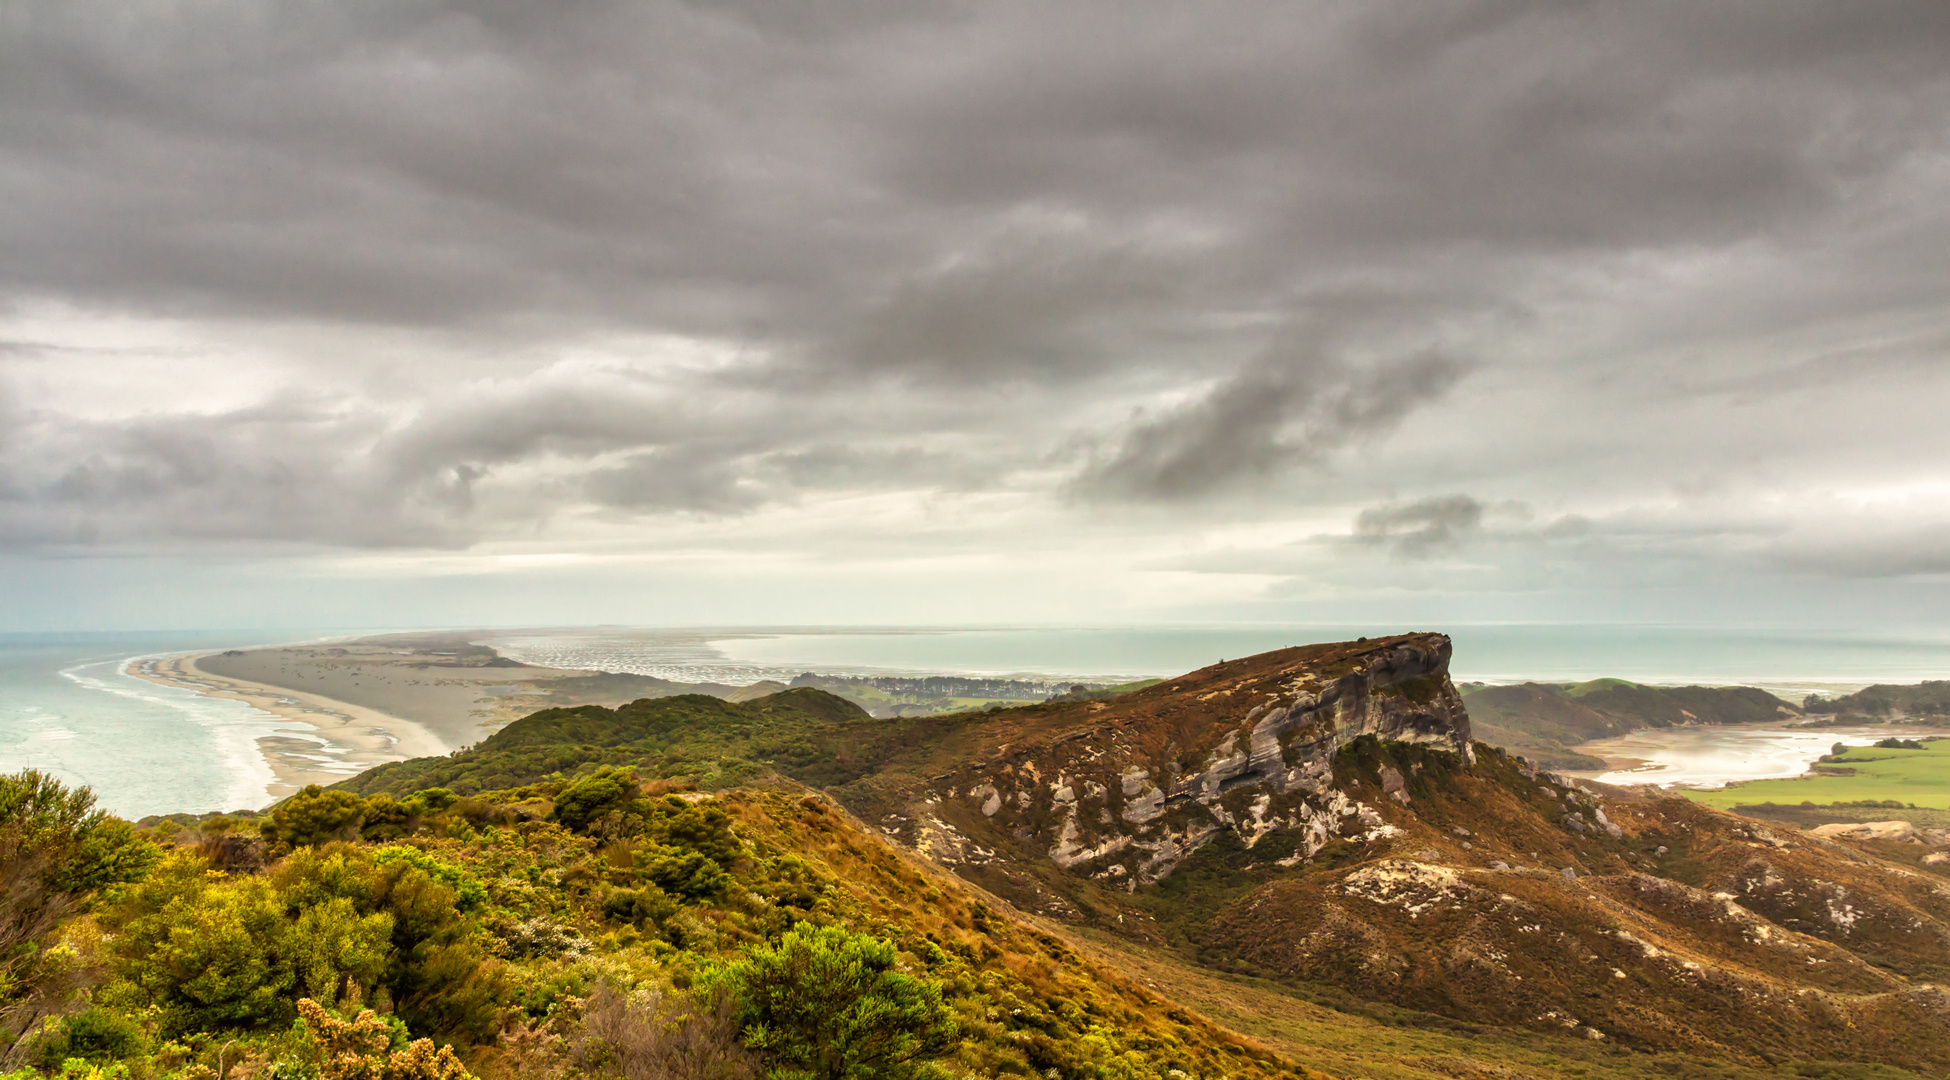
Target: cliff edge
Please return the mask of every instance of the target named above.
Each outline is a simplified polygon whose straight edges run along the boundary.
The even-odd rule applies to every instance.
[[[905,805],[883,811],[883,827],[945,863],[964,865],[988,862],[997,844],[1034,849],[1056,866],[1133,890],[1165,878],[1190,854],[1228,833],[1249,849],[1263,845],[1282,866],[1307,860],[1333,837],[1387,827],[1374,808],[1350,798],[1334,784],[1334,760],[1342,749],[1362,738],[1423,745],[1452,754],[1466,768],[1474,759],[1468,716],[1448,676],[1451,642],[1442,634],[1419,633],[1333,644],[1297,647],[1217,664],[1114,700],[1075,703],[998,714],[983,727],[994,741],[967,762],[908,791]],[[1383,797],[1407,798],[1399,777]]]

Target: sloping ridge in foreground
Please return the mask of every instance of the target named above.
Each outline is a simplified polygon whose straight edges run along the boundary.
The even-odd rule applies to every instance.
[[[1287,650],[1213,666],[1120,699],[1014,709],[942,725],[940,744],[890,754],[881,770],[835,791],[856,813],[962,876],[1035,912],[1178,950],[1208,967],[1341,988],[1353,994],[1480,1023],[1535,1028],[1629,1046],[1687,1050],[1749,1060],[1852,1059],[1939,1070],[1950,1065],[1950,998],[1932,982],[1950,976],[1950,881],[1920,846],[1856,849],[1782,831],[1685,801],[1566,781],[1469,739],[1468,717],[1447,676],[1448,638],[1418,634]]]

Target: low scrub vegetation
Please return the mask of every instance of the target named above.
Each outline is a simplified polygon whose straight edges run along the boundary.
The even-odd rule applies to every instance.
[[[900,1080],[969,1075],[1131,1079],[1295,1074],[1273,1056],[1209,1028],[1196,1032],[1156,1014],[1145,997],[1103,982],[1048,938],[1004,921],[897,856],[823,800],[777,786],[709,796],[612,767],[465,798],[434,788],[399,797],[307,788],[259,819],[209,818],[188,829],[166,822],[146,834],[93,809],[91,796],[33,772],[0,779],[7,879],[4,991],[6,1075],[85,1080],[550,1080],[555,1077]]]

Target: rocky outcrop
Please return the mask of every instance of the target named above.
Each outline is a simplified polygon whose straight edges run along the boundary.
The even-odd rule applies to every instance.
[[[1256,971],[1486,1026],[1532,1028],[1598,1043],[1763,1061],[1785,1054],[1812,1060],[1884,1061],[1940,1075],[1949,1062],[1950,851],[1932,850],[1936,835],[1896,822],[1798,833],[1650,790],[1614,788],[1553,773],[1492,746],[1470,746],[1471,726],[1447,678],[1448,640],[1435,634],[1291,649],[1217,665],[1133,694],[961,717],[924,730],[889,729],[896,765],[849,789],[864,817],[1021,909],[1164,948],[1185,944],[1229,970]]]
[[[1812,835],[1831,840],[1876,841],[1921,843],[1933,845],[1950,844],[1950,830],[1936,829],[1920,829],[1911,822],[1903,820],[1892,821],[1825,824],[1810,830]]]
[[[1090,725],[1007,746],[996,756],[937,779],[923,801],[942,809],[936,818],[974,833],[990,831],[1040,847],[1055,865],[1133,889],[1168,875],[1185,857],[1227,832],[1283,865],[1305,861],[1337,837],[1379,837],[1392,831],[1372,805],[1335,787],[1335,759],[1339,751],[1362,738],[1423,744],[1454,753],[1465,767],[1474,760],[1467,715],[1448,678],[1451,641],[1440,634],[1415,634],[1368,641],[1293,649],[1215,666],[1116,701],[1088,703],[1077,717]],[[1378,797],[1409,803],[1413,779],[1392,771]]]

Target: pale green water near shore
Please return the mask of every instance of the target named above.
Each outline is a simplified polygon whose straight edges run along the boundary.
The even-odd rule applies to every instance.
[[[127,674],[124,668],[134,658],[317,639],[321,632],[291,630],[243,632],[0,634],[0,773],[31,767],[94,789],[101,807],[130,818],[159,813],[259,808],[267,804],[273,775],[256,743],[265,736],[316,740],[310,730],[237,701],[203,696],[191,690],[162,685]]]
[[[175,634],[124,634],[0,635],[0,772],[32,767],[93,787],[103,808],[127,816],[176,811],[252,808],[265,805],[272,774],[256,747],[256,738],[281,733],[288,723],[240,702],[204,697],[192,691],[136,679],[122,670],[130,657],[202,650],[252,643],[235,635]]]

